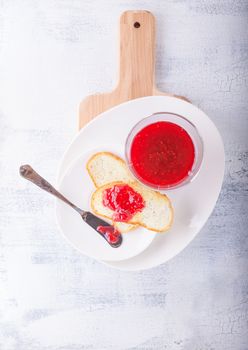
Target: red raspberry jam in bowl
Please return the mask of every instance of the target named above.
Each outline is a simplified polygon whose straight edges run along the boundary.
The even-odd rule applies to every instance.
[[[192,181],[199,171],[203,156],[203,144],[200,136],[196,128],[190,121],[183,117],[176,114],[168,113],[156,113],[142,120],[136,124],[129,134],[126,143],[126,159],[129,167],[134,176],[141,182],[150,187],[157,189],[174,189]]]

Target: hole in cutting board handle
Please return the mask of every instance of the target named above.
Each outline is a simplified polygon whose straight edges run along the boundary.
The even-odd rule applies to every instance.
[[[140,23],[139,22],[135,22],[134,25],[135,28],[139,28],[140,27]]]

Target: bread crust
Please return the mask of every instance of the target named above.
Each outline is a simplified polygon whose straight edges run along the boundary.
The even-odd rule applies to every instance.
[[[125,224],[130,227],[127,229],[128,228],[124,229],[125,230],[119,228],[118,223],[122,223],[121,222],[117,222],[113,221],[112,223],[115,228],[120,232],[123,233],[127,233],[134,230],[135,229],[139,227],[139,225],[131,224],[124,222],[126,223],[122,222]]]

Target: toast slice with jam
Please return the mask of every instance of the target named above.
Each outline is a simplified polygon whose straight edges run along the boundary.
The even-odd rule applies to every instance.
[[[165,232],[171,227],[173,219],[173,209],[169,198],[164,194],[147,188],[136,182],[124,183],[119,181],[117,182],[109,183],[100,187],[93,193],[91,201],[91,206],[94,213],[109,219],[117,220],[116,213],[122,214],[124,215],[119,215],[120,221],[124,218],[127,219],[128,224],[139,225],[156,232]],[[133,203],[141,202],[139,197],[141,197],[143,202],[136,209],[138,210],[133,210]],[[111,194],[106,201],[106,194]],[[126,193],[129,187],[129,198]],[[123,194],[119,191],[124,191],[125,188],[125,192]],[[114,205],[117,208],[115,212]],[[133,215],[130,215],[131,211]]]

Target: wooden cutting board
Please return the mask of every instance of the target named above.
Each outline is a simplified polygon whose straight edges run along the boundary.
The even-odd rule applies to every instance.
[[[156,86],[155,81],[155,19],[151,12],[145,11],[125,11],[120,18],[120,51],[119,78],[117,86],[112,92],[88,96],[80,103],[79,114],[79,130],[87,123],[101,113],[123,102],[137,98],[147,96],[165,95],[177,97],[189,101],[184,97],[159,91]]]

